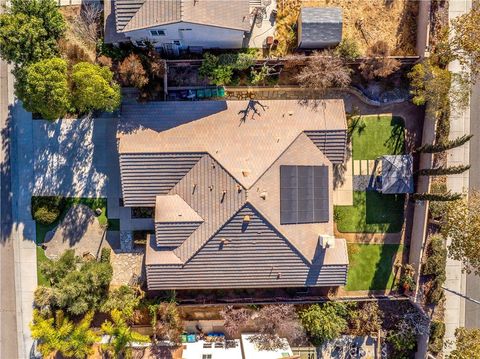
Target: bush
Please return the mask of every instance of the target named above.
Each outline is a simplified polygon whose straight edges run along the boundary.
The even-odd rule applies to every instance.
[[[447,255],[447,250],[445,246],[443,237],[440,235],[434,235],[430,237],[430,241],[427,252],[427,259],[423,267],[423,271],[422,271],[424,275],[440,275],[445,274],[445,270]]]
[[[439,353],[443,348],[443,340],[445,333],[445,325],[443,322],[437,321],[432,321],[430,329],[429,344],[429,350],[435,354]]]
[[[102,248],[100,258],[100,262],[105,263],[110,263],[111,255],[111,249],[109,248]]]
[[[344,38],[340,43],[335,49],[335,53],[339,55],[341,57],[346,61],[353,61],[357,59],[361,55],[358,46],[358,44],[354,39],[350,38]]]
[[[400,63],[398,60],[388,57],[390,54],[390,49],[387,43],[383,41],[377,41],[368,49],[367,54],[368,58],[363,61],[360,65],[359,68],[363,77],[368,80],[371,80],[377,78],[384,78],[390,75],[399,69]]]
[[[146,72],[138,55],[132,54],[125,58],[119,66],[118,72],[121,80],[127,86],[133,86],[140,89],[146,85],[149,82]]]
[[[54,223],[59,217],[63,211],[65,207],[65,200],[63,197],[55,196],[45,196],[43,197],[32,197],[31,204],[32,211],[32,215],[33,219],[42,224],[47,225]]]

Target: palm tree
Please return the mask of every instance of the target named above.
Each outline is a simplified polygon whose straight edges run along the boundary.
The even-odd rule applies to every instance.
[[[38,349],[44,357],[52,356],[59,352],[67,357],[79,359],[83,359],[92,352],[92,345],[99,340],[90,327],[93,317],[93,312],[88,313],[80,322],[77,326],[71,321],[65,317],[63,311],[59,310],[52,316],[45,316],[38,310],[34,310],[33,317],[33,321],[30,325],[33,338],[39,341]]]
[[[111,312],[111,317],[112,321],[106,321],[101,325],[102,332],[106,335],[110,336],[109,342],[103,346],[103,348],[109,356],[116,358],[124,358],[130,355],[132,343],[136,342],[145,343],[150,341],[150,338],[133,331],[131,329],[123,316],[121,311],[114,309]]]

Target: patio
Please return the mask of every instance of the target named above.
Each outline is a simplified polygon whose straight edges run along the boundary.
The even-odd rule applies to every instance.
[[[253,48],[263,48],[265,45],[268,37],[274,38],[276,26],[276,18],[277,0],[259,0],[255,1],[250,1],[251,4],[255,2],[255,6],[251,6],[251,14],[255,12],[258,13],[251,17],[251,31],[250,35],[246,40],[247,42],[246,47]],[[255,11],[255,8],[263,8],[259,11]]]

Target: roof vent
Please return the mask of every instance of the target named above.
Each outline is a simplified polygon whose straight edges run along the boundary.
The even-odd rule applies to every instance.
[[[249,215],[245,215],[243,218],[243,220],[245,223],[249,223],[251,218],[250,217]]]
[[[335,246],[335,237],[330,235],[320,235],[319,239],[320,245],[321,245],[323,249],[330,248],[334,248]]]
[[[264,191],[260,194],[260,198],[263,198],[261,199],[266,200],[267,196],[267,192],[265,191]]]
[[[250,173],[250,170],[248,169],[242,169],[242,174],[244,177],[248,177]]]
[[[294,112],[292,111],[288,111],[288,115],[291,116],[293,116]]]

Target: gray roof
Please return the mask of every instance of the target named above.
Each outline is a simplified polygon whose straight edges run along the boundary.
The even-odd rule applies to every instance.
[[[382,163],[382,179],[381,192],[387,194],[411,193],[414,191],[413,172],[413,159],[411,155],[387,155],[381,157]]]
[[[344,160],[346,125],[343,101],[325,100],[313,107],[293,101],[237,101],[166,102],[124,106],[118,130],[121,180],[125,206],[156,206],[158,210],[155,229],[157,237],[147,248],[146,259],[148,285],[150,289],[182,288],[237,287],[287,286],[345,284],[348,259],[345,241],[339,238],[335,247],[323,249],[318,244],[318,235],[323,234],[333,235],[332,181],[328,180],[322,198],[326,204],[323,222],[282,225],[280,221],[280,167],[285,165],[304,166],[325,166],[324,180],[332,178],[332,163],[340,163]],[[245,231],[241,225],[246,214],[251,218]],[[274,275],[271,266],[277,264]]]
[[[340,8],[302,7],[300,16],[301,22],[300,27],[299,46],[303,48],[318,48],[332,46],[339,43],[342,37],[342,9]]]
[[[180,22],[187,22],[214,26],[235,29],[247,31],[250,27],[249,18],[249,0],[115,0],[116,27],[118,32],[123,32]]]

